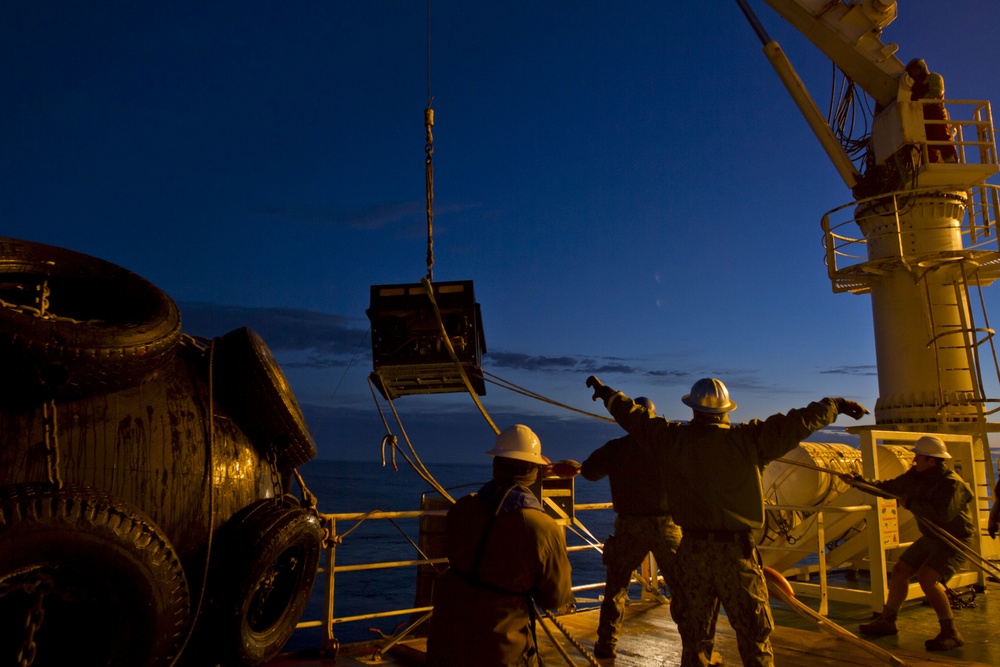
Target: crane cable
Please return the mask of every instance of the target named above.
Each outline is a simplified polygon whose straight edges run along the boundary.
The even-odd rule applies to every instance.
[[[432,108],[431,82],[430,7],[430,0],[427,0],[427,106],[424,111],[425,137],[425,179],[426,201],[427,239],[427,281],[433,281],[433,254],[433,164],[432,159],[434,147],[432,130],[434,122],[434,112]]]

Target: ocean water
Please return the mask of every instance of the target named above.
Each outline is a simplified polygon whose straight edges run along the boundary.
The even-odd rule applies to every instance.
[[[361,513],[373,510],[406,511],[420,509],[422,494],[438,495],[402,460],[398,460],[399,470],[373,462],[314,460],[299,468],[307,488],[318,498],[318,509],[324,513]],[[335,578],[334,617],[342,617],[413,607],[416,593],[417,570],[413,567],[338,573]],[[397,519],[392,521],[338,522],[335,530],[344,540],[336,549],[336,565],[411,560],[419,559],[415,545],[418,541],[419,523],[417,519]],[[483,465],[436,464],[427,466],[441,485],[455,498],[475,491],[491,478],[491,466],[487,460]],[[395,633],[408,621],[409,615],[335,624],[334,635],[342,643],[361,641]],[[604,582],[604,569],[596,550],[570,554],[574,585]],[[606,479],[593,483],[577,477],[574,481],[576,503],[610,502],[610,492]],[[603,542],[612,529],[614,516],[611,510],[581,512],[578,517],[597,540]],[[320,572],[301,621],[322,620],[325,575]],[[316,627],[296,631],[286,648],[290,650],[317,648],[322,644],[322,631]],[[567,543],[571,546],[584,544],[590,539],[567,531]],[[586,591],[577,596],[595,598],[600,591]]]

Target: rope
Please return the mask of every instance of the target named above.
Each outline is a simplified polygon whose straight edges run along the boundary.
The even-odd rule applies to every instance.
[[[600,664],[594,655],[590,652],[576,639],[572,635],[561,623],[551,611],[544,611],[544,617],[551,621],[555,627],[559,629],[573,646],[586,659],[588,663],[594,667],[600,667]],[[570,666],[575,665],[575,663],[559,642],[555,638],[553,634],[543,620],[539,623],[545,631],[551,642]]]
[[[433,292],[433,286],[430,280],[426,278],[421,281],[424,286],[439,326],[440,332],[447,351],[455,364],[459,374],[470,395],[484,417],[496,434],[500,434],[500,430],[492,420],[483,406],[469,380],[464,368],[455,351],[445,326]]]
[[[573,666],[575,664],[572,658],[558,640],[555,637],[542,618],[539,623],[548,637],[551,644],[559,653],[567,665]],[[539,663],[541,661],[539,655]]]
[[[512,383],[484,370],[483,373],[487,382],[516,393],[559,407],[603,421],[610,423],[616,423],[614,419],[604,416],[575,408],[546,397]]]
[[[1000,577],[1000,568],[964,543],[931,521],[914,513],[919,524],[940,539],[967,556],[971,562],[985,573]],[[904,501],[903,497],[887,492],[866,482],[858,480],[851,480],[846,482],[868,494]],[[776,461],[834,475],[840,476],[840,473],[815,465],[780,458]]]
[[[395,417],[397,423],[410,450],[413,455],[413,460],[399,447],[396,437],[391,431],[376,397],[372,381],[369,376],[369,387],[387,434],[382,440],[383,466],[385,465],[385,448],[388,444],[392,449],[393,467],[398,470],[395,463],[395,453],[397,449],[404,458],[421,478],[443,497],[454,504],[455,500],[433,476],[420,459],[403,426],[400,418],[391,399],[386,398]]]
[[[208,348],[208,385],[207,446],[204,484],[208,505],[208,527],[206,543],[205,561],[198,598],[184,641],[170,663],[170,667],[174,666],[183,654],[192,637],[197,620],[200,615],[206,590],[213,543],[215,504],[212,481],[212,475],[214,468],[214,438],[215,434],[214,419],[214,356],[216,339],[212,339]]]
[[[790,588],[788,583],[781,574],[769,567],[764,567],[769,594],[778,598],[803,617],[812,621],[821,629],[862,649],[895,667],[910,667],[904,662],[889,652],[860,638],[816,612],[783,590],[784,586]],[[778,579],[783,585],[773,579]]]

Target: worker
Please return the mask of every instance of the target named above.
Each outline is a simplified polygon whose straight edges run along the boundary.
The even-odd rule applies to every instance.
[[[448,511],[445,531],[447,556],[451,566],[437,582],[427,645],[427,667],[500,667],[510,665],[533,667],[539,664],[535,635],[535,604],[546,610],[562,608],[572,602],[571,575],[563,529],[543,511],[539,499],[530,491],[542,467],[550,464],[542,455],[540,439],[528,426],[517,424],[501,432],[488,455],[493,457],[493,479],[476,492],[461,498]]]
[[[915,442],[913,466],[900,476],[887,480],[869,480],[859,475],[841,474],[841,478],[850,483],[874,488],[901,499],[905,508],[970,547],[974,526],[968,506],[973,498],[971,490],[956,472],[947,466],[946,461],[951,458],[943,441],[935,436],[923,436]],[[964,645],[964,641],[955,626],[953,612],[943,585],[963,564],[965,556],[959,549],[938,536],[924,522],[919,521],[921,536],[902,553],[893,568],[889,583],[888,596],[882,612],[870,622],[860,626],[861,633],[870,636],[897,635],[896,619],[898,611],[907,597],[910,579],[916,575],[926,599],[938,616],[941,630],[937,636],[924,642],[928,651],[950,650]]]
[[[925,134],[928,141],[949,142],[928,145],[928,161],[932,163],[944,162],[957,163],[957,151],[953,141],[953,129],[945,122],[950,119],[943,102],[945,95],[943,75],[931,72],[923,59],[917,58],[910,61],[905,68],[906,73],[912,80],[910,101],[927,100],[941,100],[941,102],[922,104],[925,123]]]
[[[586,480],[595,481],[608,477],[613,508],[616,513],[613,535],[606,539],[603,549],[603,562],[606,567],[606,581],[593,654],[599,658],[614,658],[633,574],[648,553],[652,552],[668,590],[675,591],[674,564],[675,556],[681,537],[681,531],[671,518],[661,471],[649,463],[630,435],[611,440],[597,449],[583,462],[580,472]],[[645,396],[634,400],[651,414],[655,414],[655,404]]]
[[[858,403],[842,398],[826,398],[799,409],[742,424],[730,424],[729,413],[737,408],[723,382],[715,378],[699,379],[681,400],[694,411],[688,423],[672,422],[657,416],[591,375],[585,383],[594,390],[593,400],[600,398],[616,421],[631,434],[653,464],[664,474],[670,511],[684,534],[676,555],[674,576],[682,584],[672,592],[671,613],[682,639],[681,667],[703,667],[711,664],[715,628],[720,602],[737,636],[738,649],[744,665],[774,667],[770,636],[773,626],[761,560],[752,536],[763,527],[764,511],[761,478],[761,467],[797,447],[800,441],[845,413],[858,420],[868,411]]]

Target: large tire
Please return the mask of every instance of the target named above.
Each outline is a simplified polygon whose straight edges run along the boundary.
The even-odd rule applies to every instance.
[[[174,350],[181,334],[180,315],[174,302],[150,282],[127,270],[97,258],[54,246],[0,237],[0,367],[5,368],[0,394],[15,398],[37,392],[58,398],[74,398],[129,387],[164,364]],[[38,291],[44,282],[48,291],[47,304],[42,310]]]
[[[146,515],[107,495],[83,488],[69,488],[58,491],[44,485],[22,485],[0,489],[0,629],[0,664],[11,664],[26,644],[25,619],[38,604],[43,614],[33,636],[36,652],[32,666],[98,665],[120,667],[156,667],[170,665],[179,651],[189,623],[189,592],[183,568],[168,540]]]
[[[280,468],[286,472],[305,463],[317,454],[316,446],[297,401],[272,353],[259,335],[247,326],[230,332],[217,341],[214,356],[214,381],[219,402],[247,435],[261,454],[268,458],[273,454]]]
[[[212,571],[213,579],[209,584],[214,618],[210,621],[211,639],[219,661],[226,665],[261,665],[274,657],[291,637],[308,601],[317,574],[323,537],[321,525],[315,514],[285,500],[262,500],[250,506],[232,519],[220,533],[220,545]]]

